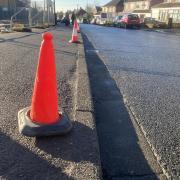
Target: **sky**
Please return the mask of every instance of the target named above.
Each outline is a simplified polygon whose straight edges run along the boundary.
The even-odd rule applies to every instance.
[[[88,4],[104,5],[105,4],[111,0],[56,0],[56,7],[57,11],[63,11],[61,10],[66,11],[68,9],[74,10],[73,9],[77,8],[77,3],[78,5],[78,6],[83,8]]]

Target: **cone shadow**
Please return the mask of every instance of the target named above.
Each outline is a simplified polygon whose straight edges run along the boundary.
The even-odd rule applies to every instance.
[[[92,163],[96,165],[97,163],[96,158],[93,158],[91,153],[94,152],[92,143],[88,143],[88,137],[91,137],[94,133],[92,129],[85,125],[76,121],[75,122],[71,122],[73,123],[73,127],[72,131],[68,134],[60,137],[61,136],[47,137],[40,137],[36,138],[36,146],[40,149],[44,151],[49,154],[55,158],[59,158],[63,160],[79,163],[80,162],[88,162]]]

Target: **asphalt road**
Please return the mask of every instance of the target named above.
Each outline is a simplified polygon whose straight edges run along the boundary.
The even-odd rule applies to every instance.
[[[111,179],[112,178],[116,179],[132,177],[136,178],[155,179],[155,177],[149,177],[144,175],[152,175],[144,159],[143,148],[139,151],[139,138],[132,125],[133,120],[139,126],[157,159],[167,176],[173,179],[180,179],[180,97],[180,37],[174,35],[140,30],[111,28],[91,25],[81,25],[84,36],[86,51],[88,62],[89,73],[91,80],[97,124],[104,177]],[[142,165],[145,173],[139,172],[137,167]],[[136,153],[130,152],[131,147],[137,146]],[[129,152],[130,158],[122,158],[128,155],[124,152]],[[123,144],[130,144],[124,148]],[[131,144],[134,140],[134,146]],[[123,139],[126,135],[128,138]],[[141,162],[138,165],[137,161]]]
[[[77,121],[73,123],[74,129],[66,136],[60,137],[34,138],[30,138],[20,135],[18,131],[17,114],[19,110],[25,107],[30,106],[33,86],[38,58],[39,49],[42,38],[41,34],[44,31],[37,30],[33,33],[22,33],[0,34],[0,117],[0,179],[15,180],[26,180],[65,179],[76,179],[84,177],[88,179],[94,179],[96,176],[94,165],[97,162],[92,153],[93,146],[91,142],[87,144],[86,138],[93,134],[93,130],[86,125]],[[77,55],[78,49],[77,44],[71,44],[68,42],[71,38],[72,28],[57,27],[49,29],[54,35],[54,42],[56,57],[57,78],[58,82],[59,102],[59,107],[63,107],[63,110],[67,112],[71,120],[74,120],[74,91],[76,84],[76,71]],[[81,120],[83,117],[79,117]]]

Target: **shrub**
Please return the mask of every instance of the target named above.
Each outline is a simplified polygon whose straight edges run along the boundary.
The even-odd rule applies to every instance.
[[[114,23],[111,21],[106,21],[104,25],[107,26],[114,26]]]
[[[13,27],[13,31],[20,32],[32,32],[32,29],[31,28],[23,27]]]

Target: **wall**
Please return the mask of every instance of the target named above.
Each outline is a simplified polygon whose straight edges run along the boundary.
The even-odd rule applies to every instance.
[[[149,1],[137,1],[135,2],[125,2],[124,7],[124,11],[126,12],[130,12],[136,9],[136,10],[141,9],[141,10],[148,9],[149,9],[149,4],[150,6]]]
[[[103,7],[102,10],[103,12],[110,13],[116,12],[116,7],[112,6],[108,6],[110,7]]]
[[[173,8],[152,8],[152,17],[162,22],[167,22],[168,20],[168,18],[173,18],[173,24],[180,24],[180,7],[175,7]]]
[[[108,13],[107,14],[107,20],[109,21],[113,21],[116,16],[117,16],[116,7],[114,6],[107,6],[109,7],[104,7],[102,8],[102,12]]]
[[[152,18],[155,18],[157,21],[159,17],[159,9],[157,8],[152,8]]]

